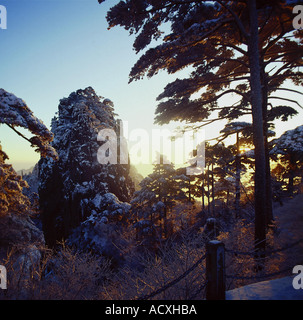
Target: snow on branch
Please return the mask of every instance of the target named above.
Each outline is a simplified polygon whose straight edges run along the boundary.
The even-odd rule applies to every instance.
[[[6,91],[0,88],[0,122],[7,125],[19,135],[26,140],[30,142],[32,147],[35,147],[37,152],[40,152],[41,156],[46,157],[50,157],[56,160],[58,156],[54,148],[50,146],[50,143],[53,139],[53,135],[47,128],[42,121],[36,118],[33,113],[22,99],[18,98],[13,94]],[[27,138],[20,132],[15,127],[22,127],[29,130],[33,135],[31,138]]]

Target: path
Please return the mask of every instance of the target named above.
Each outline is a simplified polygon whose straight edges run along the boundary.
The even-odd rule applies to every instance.
[[[284,277],[284,278],[267,281],[260,282],[249,285],[228,291],[226,293],[226,300],[303,300],[303,289],[294,289],[292,284],[293,278],[292,276]]]
[[[260,282],[234,289],[226,292],[226,300],[303,300],[303,289],[294,290],[292,283],[294,275],[290,275],[290,276],[278,279]],[[278,237],[281,244],[283,246],[293,243],[303,238],[303,195],[299,195],[288,201],[281,207],[274,208],[274,216],[278,224]],[[303,241],[300,244],[284,252],[286,253],[285,265],[289,266],[292,265],[294,266],[298,264],[303,265]]]

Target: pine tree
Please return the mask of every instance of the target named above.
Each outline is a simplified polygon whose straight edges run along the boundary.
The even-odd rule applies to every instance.
[[[57,154],[53,147],[50,146],[50,143],[53,139],[53,135],[43,123],[43,122],[35,117],[33,113],[22,99],[18,98],[13,94],[6,91],[0,88],[0,123],[4,124],[11,128],[15,132],[24,139],[28,141],[35,150],[40,153],[42,157],[50,157],[56,160],[57,158]],[[33,136],[29,139],[16,128],[21,127],[27,129]]]
[[[223,139],[233,134],[236,134],[236,138],[235,159],[235,173],[236,171],[235,178],[235,215],[237,218],[240,217],[240,195],[241,173],[241,161],[240,138],[240,133],[241,133],[246,130],[246,132],[251,132],[251,125],[250,123],[242,122],[232,122],[227,124],[223,130],[221,130],[221,133],[223,133]]]
[[[33,211],[31,207],[30,202],[27,196],[22,193],[23,188],[29,187],[25,180],[23,180],[21,176],[17,174],[11,165],[5,163],[5,160],[9,158],[2,150],[1,144],[0,147],[0,218],[5,216],[6,214],[29,215],[33,214]]]
[[[186,193],[179,173],[174,169],[174,165],[170,163],[161,155],[160,158],[160,163],[154,163],[153,172],[140,182],[141,189],[135,193],[135,195],[132,201],[132,211],[135,216],[137,232],[141,234],[143,237],[147,235],[151,242],[151,238],[158,239],[167,238],[169,231],[169,226],[173,224],[169,220],[169,214],[176,203],[187,200]]]
[[[271,156],[279,163],[284,166],[283,175],[283,179],[286,178],[288,179],[288,185],[287,187],[289,194],[293,194],[295,190],[295,178],[298,177],[298,180],[302,182],[303,155],[303,126],[300,126],[292,130],[289,130],[282,134],[280,138],[274,139],[271,143],[273,147],[270,152]]]
[[[51,157],[55,162],[57,159],[57,154],[54,148],[50,144],[53,139],[53,135],[47,128],[42,121],[36,118],[33,113],[23,100],[8,92],[3,89],[0,89],[0,123],[7,125],[9,127],[20,136],[26,140],[40,153],[42,157]],[[11,165],[5,163],[5,160],[9,158],[0,145],[0,203],[0,216],[7,214],[29,215],[33,213],[29,199],[22,192],[23,188],[27,188],[28,184],[23,180],[21,176],[17,174]],[[29,139],[16,128],[21,127],[27,129],[33,136]]]
[[[267,108],[271,105],[269,101],[278,98],[271,94],[279,90],[286,79],[290,79],[297,85],[301,84],[301,72],[296,69],[302,62],[302,46],[295,37],[301,39],[303,31],[295,31],[292,25],[292,6],[286,2],[272,1],[268,4],[256,0],[238,1],[142,1],[135,0],[126,2],[121,1],[109,11],[107,17],[110,27],[121,25],[131,33],[137,33],[133,48],[138,52],[148,47],[153,40],[163,39],[163,43],[146,51],[137,62],[130,73],[130,81],[140,79],[145,75],[151,77],[163,69],[172,74],[190,65],[194,69],[188,79],[179,79],[168,85],[159,97],[160,103],[156,111],[156,123],[163,124],[175,120],[193,122],[204,121],[203,125],[212,123],[223,118],[235,119],[244,114],[252,114],[253,134],[255,153],[255,185],[256,243],[260,243],[259,249],[264,249],[267,222],[270,215],[269,199],[270,188],[268,176],[269,172],[269,158],[267,152]],[[240,97],[239,101],[231,106],[218,106],[218,99],[232,93]],[[171,33],[163,36],[162,23],[170,23]],[[216,119],[207,119],[214,111],[220,114]],[[281,64],[277,71],[270,67],[274,64]],[[202,92],[199,98],[191,98],[193,94]],[[292,4],[298,3],[292,0]]]
[[[0,143],[0,243],[1,247],[9,245],[21,245],[24,247],[29,244],[38,243],[44,243],[44,238],[42,233],[34,225],[30,217],[36,213],[29,199],[23,192],[23,188],[28,188],[27,182],[23,180],[21,176],[17,174],[12,165],[6,163],[8,156],[3,150]],[[52,134],[43,123],[42,121],[36,118],[25,102],[13,94],[0,88],[0,123],[6,125],[19,135],[30,143],[42,157],[51,157],[55,162],[58,156],[54,148],[50,144],[53,138]],[[28,130],[33,136],[28,138],[18,130],[18,126]]]

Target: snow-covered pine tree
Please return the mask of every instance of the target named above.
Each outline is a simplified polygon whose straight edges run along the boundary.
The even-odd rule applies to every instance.
[[[163,155],[159,155],[159,163],[155,163],[153,166],[153,172],[143,179],[140,184],[141,189],[135,192],[135,195],[132,201],[132,211],[135,222],[135,227],[137,231],[137,238],[144,241],[150,247],[154,245],[157,239],[167,238],[172,233],[173,225],[171,217],[171,211],[176,202],[187,201],[186,193],[183,189],[184,185],[180,175],[176,171],[173,164],[168,161]]]
[[[55,245],[56,241],[67,238],[76,227],[87,228],[79,232],[86,237],[81,239],[80,234],[73,236],[73,241],[77,242],[78,246],[83,247],[85,242],[87,246],[96,235],[105,236],[96,230],[87,231],[97,225],[112,222],[119,223],[123,221],[129,206],[123,203],[129,201],[133,192],[133,183],[129,176],[129,164],[100,164],[96,156],[101,143],[97,138],[99,131],[103,129],[113,129],[119,137],[119,123],[115,118],[113,104],[110,100],[99,97],[92,88],[88,88],[71,93],[68,98],[61,99],[58,109],[58,114],[52,119],[52,131],[55,136],[53,144],[59,155],[59,161],[55,162],[50,159],[42,159],[39,164],[39,178],[40,182],[39,191],[39,198],[42,215],[42,223],[46,241],[50,245]],[[103,249],[99,246],[96,250],[100,252]]]
[[[291,195],[297,191],[298,185],[303,182],[303,176],[302,172],[303,164],[303,125],[301,125],[292,130],[285,131],[279,138],[273,140],[271,143],[273,147],[270,153],[273,159],[277,161],[280,166],[284,167],[283,170],[282,178],[288,180],[287,190]]]
[[[293,5],[301,4],[300,0],[263,2],[255,0],[239,1],[212,1],[206,0],[170,1],[148,0],[129,0],[119,2],[108,11],[107,18],[109,27],[122,26],[131,34],[136,34],[133,46],[137,53],[146,49],[132,69],[130,75],[130,81],[155,76],[161,69],[173,74],[189,66],[192,71],[189,77],[176,80],[166,86],[163,93],[158,98],[160,102],[156,110],[155,123],[163,124],[178,120],[193,124],[199,122],[203,125],[211,124],[224,118],[233,120],[245,114],[252,114],[253,137],[255,150],[255,237],[257,250],[264,250],[266,245],[266,231],[268,222],[272,217],[272,211],[269,181],[270,168],[267,147],[267,114],[272,100],[287,101],[301,106],[298,101],[282,97],[278,92],[283,91],[301,94],[300,91],[285,87],[285,80],[289,80],[299,87],[302,82],[302,43],[302,30],[295,30],[293,23]],[[237,96],[238,102],[221,107],[217,102],[223,97],[230,94]],[[151,46],[152,40],[161,40],[159,45]],[[210,120],[210,115],[217,112],[219,116]],[[106,0],[98,0],[100,4]],[[168,28],[162,28],[165,23]]]
[[[8,156],[3,150],[0,143],[0,257],[3,258],[9,252],[11,247],[17,246],[21,249],[15,252],[22,261],[29,261],[25,263],[30,266],[39,260],[40,253],[36,246],[44,243],[43,233],[36,227],[32,221],[30,216],[34,213],[34,209],[30,202],[29,198],[23,193],[23,189],[28,187],[27,182],[23,180],[21,176],[17,174],[12,165],[6,163]],[[42,121],[36,118],[31,110],[23,100],[10,93],[5,90],[0,88],[0,123],[8,126],[17,134],[29,142],[42,157],[52,157],[55,161],[57,158],[57,154],[54,148],[50,144],[53,138],[52,134],[43,123]],[[25,129],[33,135],[29,139],[24,132],[19,131],[19,126]],[[20,279],[27,276],[27,272],[24,267],[20,275]]]
[[[250,123],[244,122],[229,122],[221,132],[222,134],[223,132],[223,136],[222,140],[229,136],[235,134],[236,136],[235,157],[234,161],[235,169],[235,215],[236,217],[240,217],[240,198],[241,170],[241,152],[240,147],[241,143],[240,139],[240,135],[243,131],[243,136],[247,136],[252,135],[252,128],[251,130],[252,125]]]
[[[19,135],[30,143],[32,147],[36,148],[35,151],[40,153],[42,157],[50,157],[56,160],[57,158],[57,154],[53,147],[50,146],[50,143],[53,139],[53,135],[43,123],[42,121],[35,117],[33,113],[24,101],[13,94],[8,92],[5,90],[0,88],[0,123],[6,125]],[[27,138],[24,134],[17,130],[20,127],[24,128],[34,135],[30,138]]]

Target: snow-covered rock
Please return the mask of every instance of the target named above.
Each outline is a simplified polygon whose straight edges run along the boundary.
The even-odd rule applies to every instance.
[[[76,246],[80,250],[86,251],[88,250],[96,254],[101,254],[112,258],[116,263],[120,263],[121,258],[119,250],[117,248],[122,240],[119,239],[122,228],[128,221],[128,216],[131,205],[127,203],[119,201],[119,199],[113,194],[107,193],[102,195],[98,194],[86,204],[91,208],[93,208],[90,215],[74,230],[67,240],[67,244]]]
[[[39,198],[42,215],[43,229],[45,233],[47,243],[54,245],[56,241],[69,236],[74,228],[78,227],[86,221],[92,221],[92,216],[96,211],[96,218],[105,220],[103,210],[113,210],[114,215],[119,213],[116,209],[114,203],[118,207],[124,202],[128,202],[133,192],[133,184],[129,174],[129,164],[99,164],[97,157],[98,150],[104,142],[96,140],[101,129],[113,129],[119,135],[120,123],[116,120],[112,102],[108,99],[103,100],[92,88],[88,88],[71,93],[68,98],[61,99],[58,109],[58,114],[52,119],[52,129],[54,136],[53,146],[59,154],[59,161],[56,162],[50,159],[42,159],[39,164]]]
[[[303,125],[301,125],[292,130],[289,130],[282,134],[281,137],[272,141],[273,147],[270,153],[274,155],[275,154],[279,154],[284,155],[288,153],[298,153],[303,154]]]

